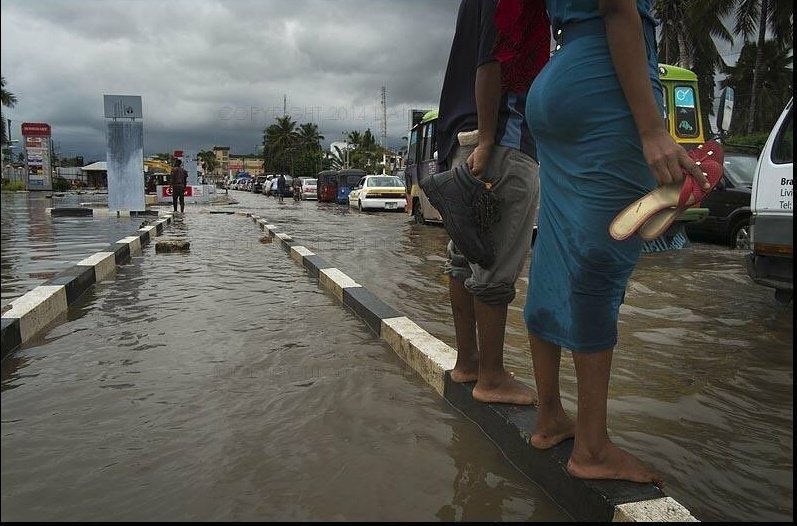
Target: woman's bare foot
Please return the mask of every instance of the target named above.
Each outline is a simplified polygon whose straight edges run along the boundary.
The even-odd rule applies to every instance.
[[[462,368],[456,367],[450,371],[450,376],[453,382],[458,383],[463,383],[474,382],[478,380],[478,365],[472,369]]]
[[[549,449],[574,436],[575,425],[572,419],[565,414],[561,414],[549,422],[543,422],[538,419],[536,427],[531,437],[530,442],[532,446],[538,449]]]
[[[473,398],[478,401],[488,403],[501,403],[523,405],[536,405],[537,401],[537,394],[535,390],[528,387],[515,379],[511,373],[507,373],[501,381],[488,386],[486,381],[478,381],[472,392]]]
[[[608,444],[598,455],[577,454],[575,449],[568,462],[567,469],[572,476],[584,479],[616,479],[642,483],[651,483],[662,489],[664,483],[662,477],[630,453],[608,442]]]

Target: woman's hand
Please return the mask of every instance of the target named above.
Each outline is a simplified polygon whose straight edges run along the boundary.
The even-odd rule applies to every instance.
[[[649,133],[641,135],[644,157],[659,185],[682,182],[684,178],[684,173],[689,174],[703,189],[708,189],[710,184],[698,165],[689,157],[684,148],[677,144],[665,129],[661,128]]]

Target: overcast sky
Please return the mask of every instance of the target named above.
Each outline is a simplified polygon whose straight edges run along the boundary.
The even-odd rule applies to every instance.
[[[388,146],[399,147],[407,130],[409,108],[436,108],[454,29],[458,0],[1,0],[0,56],[7,89],[17,96],[18,104],[4,115],[12,120],[11,138],[19,138],[21,122],[48,122],[52,127],[54,141],[61,156],[83,155],[86,161],[105,158],[105,131],[102,94],[141,95],[143,99],[145,155],[180,149],[206,149],[216,145],[230,146],[232,153],[252,153],[262,140],[262,130],[283,112],[283,95],[287,96],[287,112],[299,123],[317,123],[326,143],[341,139],[343,131],[371,129],[378,137],[381,133],[380,88],[387,87]],[[723,44],[722,51],[732,63],[739,50]]]
[[[232,153],[251,153],[262,140],[262,130],[283,112],[283,95],[287,96],[287,111],[298,123],[315,122],[328,142],[341,139],[343,130],[366,130],[381,134],[380,87],[387,87],[388,145],[398,147],[408,125],[407,109],[436,107],[454,28],[459,0],[166,0],[2,0],[0,56],[7,89],[19,99],[15,109],[4,109],[5,117],[12,119],[12,138],[20,139],[20,122],[48,122],[61,155],[85,155],[85,160],[105,158],[105,131],[102,94],[142,95],[143,99],[145,155],[185,148],[207,149],[215,145],[230,145]]]

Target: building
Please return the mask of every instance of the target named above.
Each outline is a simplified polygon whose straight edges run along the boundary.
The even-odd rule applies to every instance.
[[[222,179],[228,175],[230,167],[229,168],[230,158],[229,154],[230,146],[213,146],[212,150],[216,158],[217,162],[212,175],[214,180],[218,180]]]
[[[87,186],[97,188],[107,188],[107,161],[98,161],[82,167],[81,170],[85,179]]]

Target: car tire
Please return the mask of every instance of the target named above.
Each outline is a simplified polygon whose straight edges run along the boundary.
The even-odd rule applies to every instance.
[[[361,212],[363,211],[362,204],[361,200],[358,200],[358,211]]]
[[[413,203],[412,214],[416,224],[424,225],[426,222],[423,216],[420,203],[416,198]]]
[[[745,218],[735,222],[730,229],[729,244],[729,248],[733,250],[750,250],[751,246],[750,239],[750,235],[749,218]]]

